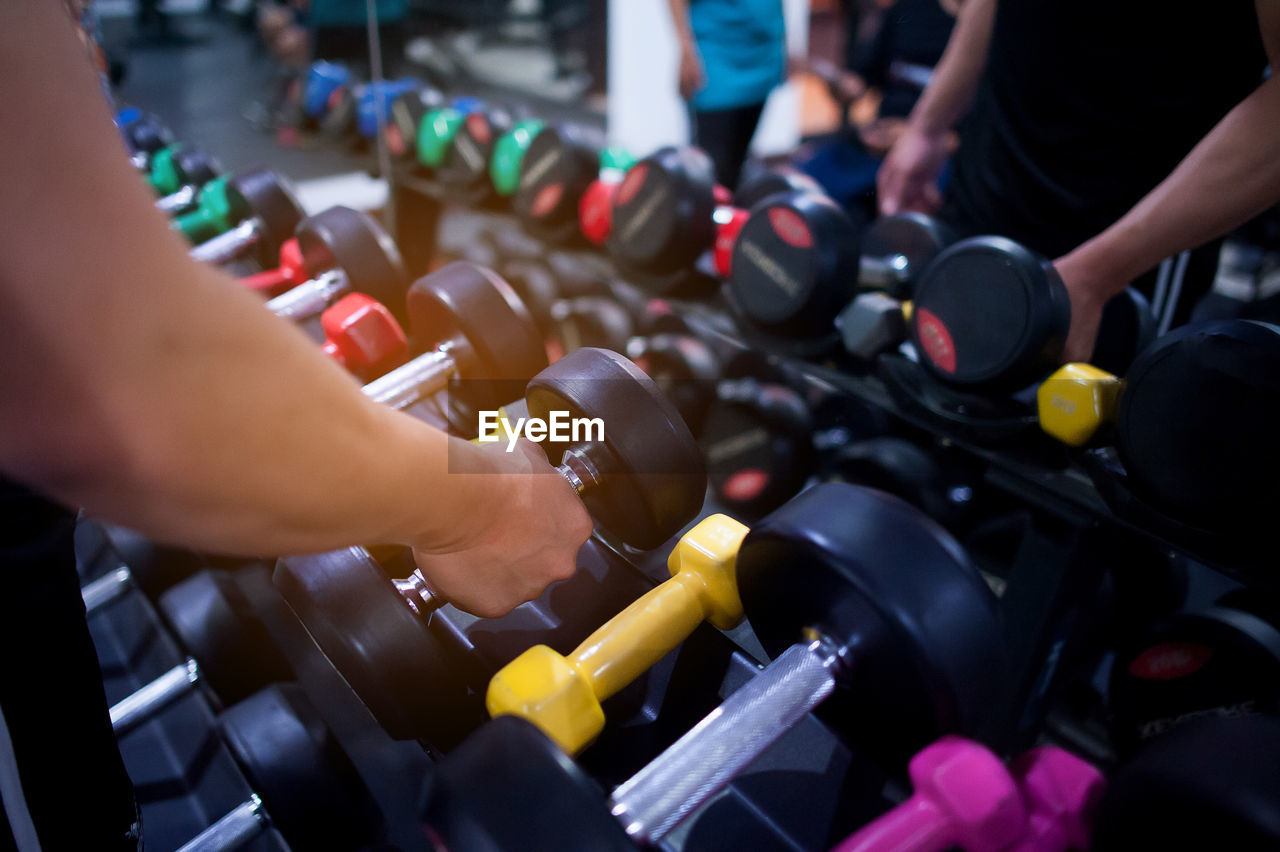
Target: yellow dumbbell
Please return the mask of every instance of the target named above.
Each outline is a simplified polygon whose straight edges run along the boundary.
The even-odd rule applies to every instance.
[[[704,619],[723,631],[735,627],[744,617],[736,583],[736,556],[748,528],[722,514],[704,519],[680,539],[667,561],[671,577],[638,599],[596,631],[566,658],[545,645],[533,646],[503,668],[490,681],[485,701],[491,716],[518,715],[533,723],[569,754],[576,754],[597,738],[605,723],[601,703],[633,681],[686,639]]]
[[[1081,446],[1089,442],[1103,423],[1112,420],[1123,381],[1114,375],[1086,363],[1071,363],[1060,368],[1041,384],[1037,392],[1037,405],[1039,421],[1043,431],[1071,446]]]

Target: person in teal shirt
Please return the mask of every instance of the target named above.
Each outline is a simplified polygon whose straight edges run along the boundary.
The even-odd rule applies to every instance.
[[[785,31],[782,0],[668,0],[680,47],[679,91],[690,107],[692,142],[706,151],[715,162],[718,182],[731,189],[735,188],[765,102],[771,90],[783,80],[785,68]]]

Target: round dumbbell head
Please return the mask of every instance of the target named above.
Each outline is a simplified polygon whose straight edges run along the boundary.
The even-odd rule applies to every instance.
[[[1114,717],[1113,740],[1121,754],[1132,754],[1142,744],[1189,720],[1208,715],[1226,716],[1280,712],[1280,628],[1270,619],[1225,599],[1203,612],[1176,614],[1153,627],[1144,637],[1119,651],[1110,677],[1109,702]]]
[[[416,139],[416,154],[418,162],[429,169],[437,169],[443,165],[446,160],[454,138],[461,127],[466,115],[465,111],[455,107],[444,106],[427,112],[419,124]]]
[[[897,759],[945,733],[971,733],[989,715],[993,700],[1006,683],[1004,644],[998,603],[958,543],[927,516],[894,496],[842,483],[823,483],[804,492],[754,526],[740,549],[737,565],[739,588],[747,616],[767,652],[774,655],[807,636],[820,635],[848,650],[852,662],[836,696],[827,700],[826,715],[848,730],[867,732],[866,747]]]
[[[257,258],[264,268],[275,266],[282,244],[293,236],[305,214],[290,183],[276,172],[262,166],[234,174],[228,179],[228,194],[237,209],[245,211],[244,215],[256,217],[261,223],[258,243],[256,248]]]
[[[551,316],[552,306],[559,297],[557,282],[555,277],[544,261],[537,259],[516,258],[502,263],[500,273],[501,277],[508,282],[526,308],[543,334],[550,331],[552,323]]]
[[[459,260],[416,281],[410,289],[407,301],[411,330],[420,344],[435,345],[452,341],[459,343],[454,350],[458,362],[457,381],[453,387],[469,405],[482,409],[493,409],[520,396],[522,387],[547,365],[546,351],[535,321],[509,284],[490,270]]]
[[[734,206],[749,210],[760,202],[773,195],[793,192],[817,195],[826,195],[821,185],[808,175],[792,167],[782,166],[765,168],[758,166],[744,175],[734,193]]]
[[[556,336],[566,352],[585,347],[594,347],[625,353],[628,342],[634,334],[634,318],[617,300],[607,296],[581,296],[573,298],[560,300],[552,306],[552,318]]]
[[[145,115],[129,123],[123,127],[123,134],[127,145],[132,152],[150,154],[172,144],[172,135],[168,128],[153,116]]]
[[[217,724],[224,739],[255,791],[261,796],[271,820],[288,841],[290,848],[300,850],[364,847],[370,841],[375,825],[369,796],[347,754],[342,749],[300,687],[293,683],[267,687],[221,714]]]
[[[424,116],[429,112],[445,105],[445,99],[438,89],[425,85],[420,85],[397,96],[391,105],[391,122],[388,128],[388,146],[393,156],[412,159],[416,154],[418,129]]]
[[[1066,290],[1056,271],[1044,258],[1007,238],[986,236],[962,240],[941,253],[916,283],[910,332],[923,364],[931,373],[949,383],[966,386],[981,385],[1000,390],[1016,390],[1047,374],[1059,360],[1070,322],[1070,306]]]
[[[444,163],[438,171],[439,178],[449,186],[468,193],[486,193],[491,189],[489,169],[495,145],[498,139],[511,128],[512,123],[508,114],[498,109],[479,109],[467,115],[455,135]]]
[[[792,193],[773,196],[755,206],[740,232],[733,249],[730,285],[739,304],[754,323],[777,333],[802,338],[817,337],[832,331],[834,316],[853,298],[857,283],[858,257],[856,250],[859,224],[827,197],[808,193]]]
[[[226,706],[237,702],[270,683],[291,679],[292,671],[232,576],[224,571],[208,570],[197,573],[165,591],[158,600],[159,611],[188,654],[195,658],[212,690]]]
[[[1154,341],[1156,334],[1156,319],[1145,296],[1136,289],[1129,287],[1109,300],[1104,307],[1097,340],[1090,360],[1091,364],[1117,376],[1125,375],[1135,358]]]
[[[668,332],[661,330],[644,338],[642,354],[634,359],[644,372],[651,377],[680,413],[693,434],[701,436],[707,415],[715,396],[715,384],[720,375],[720,359],[706,342],[681,329]]]
[[[1095,852],[1130,852],[1137,849],[1194,850],[1218,849],[1260,852],[1280,847],[1280,718],[1254,715],[1236,718],[1207,718],[1191,721],[1150,744],[1141,754],[1112,774],[1098,807],[1091,848]]]
[[[306,269],[316,272],[337,269],[346,273],[350,290],[364,293],[388,307],[401,323],[405,321],[404,301],[408,282],[402,258],[394,242],[384,229],[367,214],[342,206],[336,206],[301,221],[296,233]]]
[[[942,467],[934,456],[916,444],[904,439],[890,436],[879,436],[850,443],[840,448],[824,463],[821,478],[827,481],[839,481],[871,488],[894,495],[919,508],[936,521],[949,526],[958,521],[968,507],[973,491],[948,482]]]
[[[516,122],[496,140],[490,160],[489,173],[494,191],[500,196],[506,198],[512,197],[519,187],[522,167],[530,145],[545,126],[545,122],[540,119],[524,119]]]
[[[610,251],[621,262],[636,269],[659,274],[670,273],[689,266],[709,247],[714,237],[714,166],[707,154],[695,148],[663,148],[632,166],[613,197]]]
[[[585,348],[574,351],[537,375],[529,384],[526,397],[531,416],[547,419],[551,412],[567,412],[570,418],[599,419],[603,424],[603,440],[590,443],[589,453],[603,476],[600,483],[582,496],[596,522],[629,545],[650,550],[663,544],[699,513],[706,490],[706,474],[698,446],[678,412],[650,378],[621,354],[600,349]],[[552,462],[557,464],[571,444],[548,442],[543,444]]]
[[[813,468],[813,418],[807,403],[799,393],[784,384],[761,383],[749,378],[720,382],[704,422],[699,441],[707,464],[708,478],[715,498],[731,516],[746,521],[754,520],[773,510],[800,491]]]
[[[361,547],[323,554],[279,560],[272,579],[319,648],[390,736],[397,739],[425,739],[443,748],[459,741],[483,716],[478,696],[469,692],[462,663],[448,654],[422,617],[412,611],[381,566]]]
[[[549,126],[542,129],[532,140],[521,164],[518,187],[512,199],[512,208],[521,221],[535,228],[550,231],[572,225],[577,219],[579,201],[589,185],[596,179],[599,166],[598,149],[585,131],[573,126]]]
[[[918,213],[904,213],[877,218],[862,232],[860,252],[864,286],[871,286],[867,267],[889,262],[893,265],[894,276],[890,286],[886,287],[893,296],[902,299],[910,298],[916,281],[938,254],[954,241],[954,235],[949,227],[933,217]]]
[[[440,839],[442,848],[507,850],[522,849],[588,849],[603,852],[629,852],[636,847],[607,808],[604,791],[564,751],[531,723],[515,715],[503,715],[486,724],[440,762],[437,774],[424,788],[420,815],[429,835]]]
[[[1248,321],[1220,320],[1183,327],[1163,336],[1133,363],[1116,414],[1119,450],[1136,491],[1191,524],[1247,530],[1272,522],[1280,509],[1280,441],[1280,327]]]
[[[183,186],[200,186],[214,179],[222,170],[220,164],[207,152],[197,147],[185,145],[177,148],[174,153],[173,164],[174,170]]]

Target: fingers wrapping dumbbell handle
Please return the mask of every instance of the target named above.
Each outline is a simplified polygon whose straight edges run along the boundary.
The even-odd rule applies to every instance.
[[[248,800],[235,808],[182,846],[177,852],[223,852],[240,848],[259,835],[269,825],[260,797],[253,793]]]
[[[115,735],[121,736],[143,723],[181,697],[191,692],[199,681],[200,675],[199,669],[194,659],[190,658],[139,689],[110,708],[110,717]]]
[[[329,305],[333,298],[349,289],[349,281],[343,270],[329,270],[311,279],[268,301],[266,306],[268,310],[285,319],[300,320],[308,318],[320,313]]]
[[[192,185],[185,185],[174,192],[157,200],[154,204],[159,211],[169,214],[176,213],[190,208],[196,201],[198,189]]]
[[[132,586],[132,575],[128,567],[121,567],[94,580],[82,587],[82,599],[88,616],[117,600]]]
[[[261,220],[255,217],[244,221],[233,228],[196,246],[189,251],[189,257],[196,261],[214,264],[224,264],[240,257],[257,243],[261,236],[263,226]]]
[[[876,819],[838,844],[831,852],[941,852],[954,846],[955,839],[950,820],[936,804],[921,796],[915,795]]]
[[[611,796],[613,814],[618,817],[629,835],[649,844],[657,842],[732,781],[741,771],[834,691],[839,655],[820,640],[807,645],[794,645],[632,778],[620,785]]]

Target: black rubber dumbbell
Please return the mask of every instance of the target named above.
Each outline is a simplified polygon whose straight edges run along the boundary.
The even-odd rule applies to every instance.
[[[229,176],[226,190],[233,226],[217,236],[192,248],[188,254],[195,260],[217,264],[227,263],[252,253],[263,268],[270,268],[275,264],[285,241],[293,237],[305,215],[292,187],[286,179],[268,168],[255,168]]]
[[[666,751],[604,799],[601,790],[549,738],[523,719],[503,716],[488,724],[441,762],[436,786],[424,797],[423,820],[430,833],[451,847],[508,850],[528,848],[632,849],[637,845],[656,845],[715,796],[783,734],[817,707],[870,754],[895,765],[939,733],[972,730],[981,723],[1003,679],[1003,639],[998,604],[954,540],[919,512],[891,496],[840,484],[825,484],[796,498],[748,533],[737,553],[737,572],[742,604],[774,660]]]
[[[446,102],[442,92],[429,85],[423,84],[397,96],[391,106],[391,120],[387,128],[387,146],[392,156],[407,162],[416,163],[418,129],[424,116],[429,112],[444,106]]]
[[[429,614],[442,603],[419,572],[393,582],[368,552],[358,548],[318,556],[280,560],[273,578],[316,642],[376,718],[393,737],[427,739],[437,744],[456,742],[476,720],[464,710],[475,703],[458,659],[428,626]],[[573,417],[599,418],[604,425],[602,439],[576,443],[544,443],[549,458],[581,496],[600,529],[626,544],[649,550],[664,543],[699,512],[707,480],[696,444],[678,414],[649,378],[620,354],[594,349],[580,349],[539,373],[528,385],[526,400],[530,415],[546,419],[551,411],[569,411]]]
[[[444,162],[436,171],[436,175],[460,203],[471,205],[479,205],[496,197],[490,174],[490,166],[497,140],[513,127],[513,119],[508,111],[495,107],[481,107],[467,114],[451,143]]]

